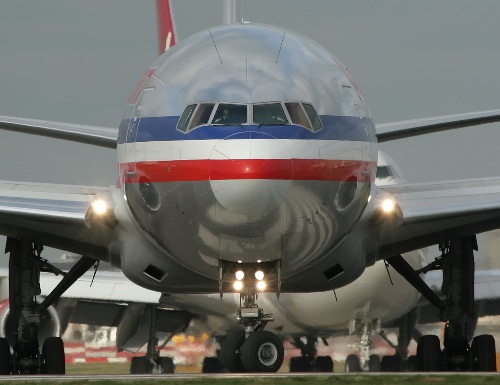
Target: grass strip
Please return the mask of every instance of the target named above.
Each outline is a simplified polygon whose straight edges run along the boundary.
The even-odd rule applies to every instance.
[[[167,384],[172,385],[268,385],[300,385],[304,384],[321,385],[330,385],[359,384],[376,385],[399,384],[411,385],[432,384],[472,385],[481,384],[500,384],[500,375],[489,376],[483,375],[472,376],[468,375],[420,375],[415,374],[411,375],[382,375],[378,376],[346,375],[307,377],[279,378],[280,377],[268,378],[262,377],[237,379],[231,378],[206,378],[194,379],[190,378],[184,379],[169,379],[164,376],[152,379],[120,379],[118,375],[116,380],[88,379],[61,381],[68,384],[75,385],[91,384],[96,385],[163,385]],[[31,385],[40,384],[40,382],[34,381],[22,381],[23,385]],[[10,381],[8,383],[18,383]]]

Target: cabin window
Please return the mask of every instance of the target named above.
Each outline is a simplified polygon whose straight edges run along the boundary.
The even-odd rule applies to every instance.
[[[243,124],[247,123],[247,105],[234,104],[220,103],[212,121],[212,125],[234,125]]]
[[[253,124],[272,125],[284,125],[288,124],[288,120],[285,114],[281,103],[268,103],[264,104],[257,104],[253,105]]]
[[[301,103],[291,102],[286,102],[285,105],[287,109],[293,124],[299,125],[304,127],[310,130],[312,130],[311,125],[303,109],[300,104]]]
[[[193,105],[188,105],[181,116],[177,125],[177,129],[183,132],[187,132],[189,126],[189,122],[196,108],[196,104],[191,104]]]
[[[194,111],[193,117],[189,126],[189,130],[191,130],[197,127],[208,123],[213,109],[215,104],[213,103],[202,103],[197,106],[195,113]]]
[[[311,122],[313,131],[318,131],[322,128],[322,124],[320,119],[314,108],[311,104],[305,103],[303,103],[303,106],[310,121]]]

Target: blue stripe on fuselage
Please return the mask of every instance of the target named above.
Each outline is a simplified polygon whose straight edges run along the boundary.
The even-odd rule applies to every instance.
[[[176,128],[179,118],[174,116],[154,117],[143,117],[134,122],[127,136],[127,132],[130,120],[123,120],[120,126],[118,143],[135,142],[194,140],[223,139],[238,133],[252,131],[252,138],[259,139],[258,133],[263,133],[262,138],[275,137],[279,139],[304,139],[327,140],[342,140],[376,142],[373,119],[348,116],[339,116],[321,115],[321,120],[324,128],[319,131],[313,132],[297,125],[260,126],[256,125],[226,126],[205,126],[199,127],[187,133],[180,132]]]

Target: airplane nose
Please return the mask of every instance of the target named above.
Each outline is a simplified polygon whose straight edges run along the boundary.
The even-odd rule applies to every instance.
[[[277,208],[285,200],[291,185],[293,165],[289,149],[284,142],[270,135],[257,132],[246,132],[229,136],[219,142],[214,146],[210,159],[210,184],[216,198],[220,205],[233,212],[255,218],[261,217],[267,213]]]

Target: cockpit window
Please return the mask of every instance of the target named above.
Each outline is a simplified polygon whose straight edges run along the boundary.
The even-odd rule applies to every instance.
[[[311,126],[307,117],[303,109],[300,104],[301,103],[291,102],[286,102],[285,105],[287,109],[293,124],[296,124],[304,127],[310,130],[312,130]]]
[[[213,109],[215,104],[213,103],[201,103],[197,107],[190,124],[189,126],[189,130],[208,123]]]
[[[183,132],[187,132],[189,124],[189,122],[197,105],[195,104],[191,104],[193,105],[188,105],[181,116],[177,125],[177,129]]]
[[[239,125],[244,124],[267,125],[286,125],[293,124],[301,126],[311,131],[316,132],[323,128],[320,118],[311,104],[302,102],[273,102],[250,104],[218,103],[203,102],[198,104],[191,104],[186,107],[179,120],[177,125],[177,129],[185,133],[205,125]],[[248,112],[251,112],[249,119]]]
[[[267,103],[263,104],[257,104],[253,105],[253,124],[274,125],[283,125],[288,124],[288,120],[285,114],[281,103]]]
[[[230,104],[226,104],[220,103],[212,121],[212,124],[217,125],[227,125],[242,124],[247,123],[247,105]]]
[[[307,114],[312,125],[312,127],[313,131],[317,131],[321,129],[322,129],[322,124],[320,119],[314,108],[311,104],[306,103],[302,103],[303,106]]]

